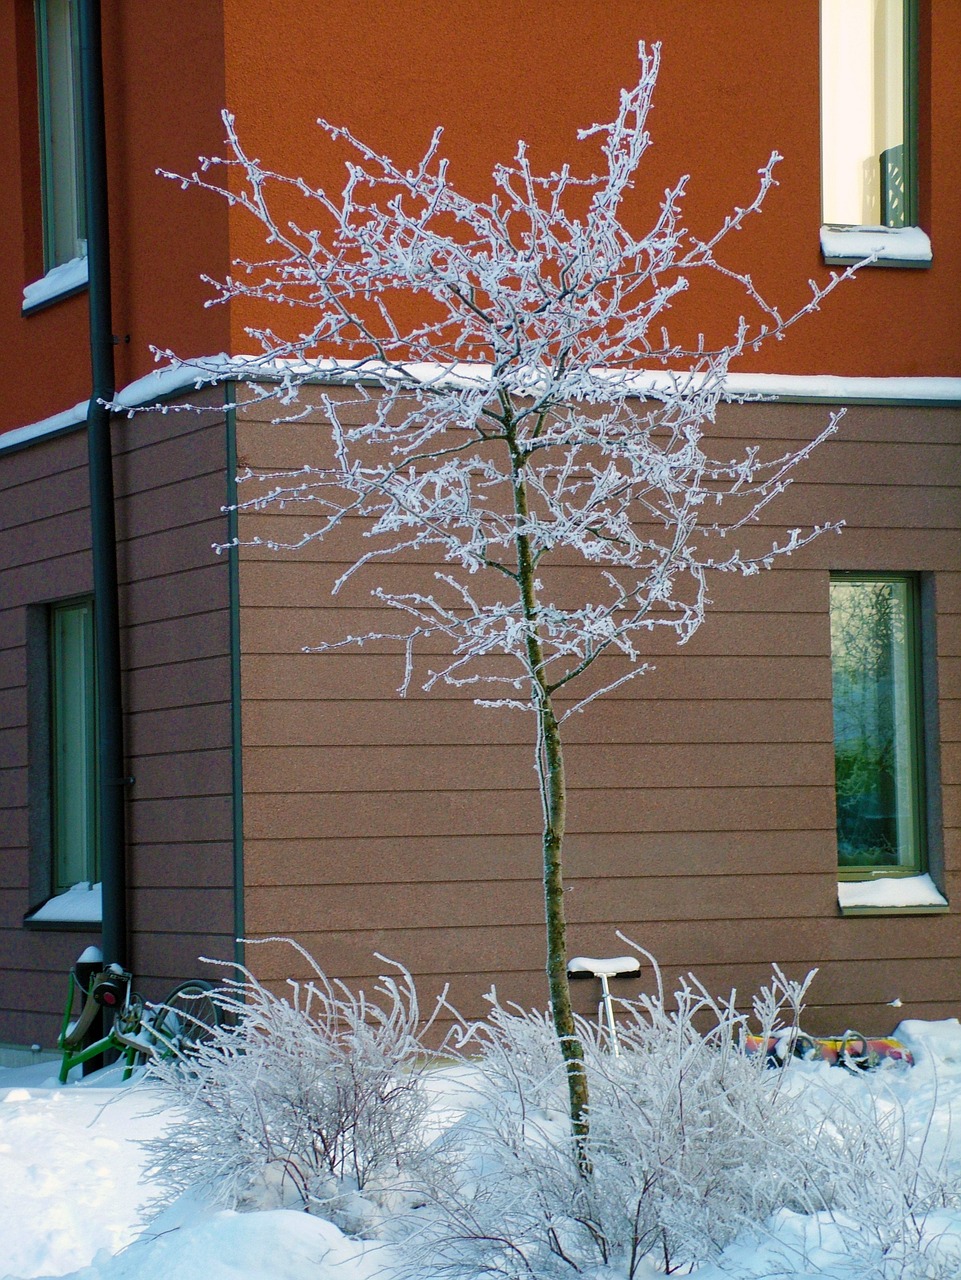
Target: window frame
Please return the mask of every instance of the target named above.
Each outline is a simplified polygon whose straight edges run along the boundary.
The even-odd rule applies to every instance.
[[[930,266],[932,257],[930,241],[919,226],[919,94],[920,0],[900,0],[902,8],[902,89],[904,218],[900,225],[881,225],[828,222],[824,209],[825,175],[825,125],[823,101],[824,63],[825,0],[820,0],[820,122],[821,247],[826,265],[851,265],[874,253],[873,266],[923,268]],[[883,207],[884,190],[879,194]]]
[[[96,883],[99,879],[99,786],[95,621],[92,597],[80,597],[51,604],[47,610],[49,635],[48,644],[50,788],[50,893],[55,896],[80,883]],[[67,805],[64,794],[68,783],[59,766],[58,759],[62,749],[65,717],[61,696],[63,680],[76,677],[77,673],[67,670],[58,639],[58,623],[66,614],[79,612],[83,620],[81,661],[83,686],[80,694],[83,706],[81,732],[84,743],[84,791],[82,823],[85,831],[82,867],[78,876],[70,866],[67,845]]]
[[[905,694],[909,720],[908,730],[911,743],[910,784],[912,816],[917,845],[912,862],[888,866],[837,866],[838,882],[859,882],[920,876],[928,873],[930,864],[928,828],[928,772],[924,690],[924,652],[922,582],[918,573],[889,571],[831,571],[828,584],[840,583],[855,584],[897,583],[906,585],[905,605],[906,669],[907,687]],[[835,712],[833,689],[834,662],[832,641],[831,665],[832,675],[832,724]],[[832,615],[829,602],[829,623]],[[835,801],[838,795],[835,781]]]
[[[83,152],[83,124],[80,79],[79,38],[75,0],[34,0],[37,62],[41,187],[41,206],[44,270],[46,274],[86,258],[86,219]],[[58,33],[59,39],[69,44],[69,83],[55,82],[50,36],[52,19],[67,26]]]

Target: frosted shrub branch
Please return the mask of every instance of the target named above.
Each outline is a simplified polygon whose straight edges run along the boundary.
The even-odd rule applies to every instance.
[[[168,1198],[194,1186],[227,1206],[295,1205],[326,1215],[349,1230],[369,1226],[407,1186],[423,1153],[422,1123],[427,1105],[421,1078],[431,1056],[420,1039],[432,1020],[422,1021],[410,972],[386,960],[398,976],[381,976],[373,999],[328,978],[304,949],[290,939],[257,939],[292,946],[314,972],[308,982],[287,981],[285,994],[277,995],[241,966],[233,966],[240,976],[225,979],[217,996],[225,1025],[211,1031],[186,1063],[158,1060],[151,1069],[177,1103],[179,1118],[154,1146],[154,1175],[168,1187]]]
[[[784,333],[852,273],[833,274],[795,313],[783,315],[746,272],[723,260],[728,238],[759,214],[776,181],[777,152],[760,167],[751,197],[702,235],[683,225],[687,176],[664,192],[646,230],[636,177],[650,140],[647,128],[661,50],[639,46],[639,82],[621,94],[614,120],[581,130],[580,140],[599,149],[598,171],[580,177],[567,165],[540,175],[521,142],[511,163],[496,166],[487,200],[468,199],[453,184],[437,130],[420,160],[406,168],[325,120],[320,129],[348,155],[346,184],[339,194],[270,170],[244,149],[232,116],[225,112],[227,155],[205,160],[182,184],[215,193],[250,214],[265,230],[267,257],[236,263],[213,300],[276,308],[277,324],[247,329],[258,354],[229,361],[230,375],[247,382],[251,400],[278,402],[278,422],[317,414],[325,425],[311,463],[290,472],[245,472],[240,512],[281,511],[306,515],[309,528],[290,539],[252,537],[251,544],[289,552],[338,534],[367,540],[335,587],[391,557],[444,565],[419,591],[398,593],[376,584],[374,598],[404,619],[398,628],[322,640],[314,651],[377,640],[394,640],[406,656],[399,690],[443,684],[474,691],[478,705],[532,712],[542,817],[549,988],[557,1033],[567,1059],[575,1130],[583,1135],[588,1097],[567,987],[562,862],[567,797],[560,726],[566,717],[652,668],[642,655],[657,631],[686,644],[704,620],[716,574],[752,576],[801,550],[833,524],[773,535],[759,527],[802,463],[838,426],[834,415],[814,439],[786,453],[711,438],[731,361]],[[671,333],[672,306],[706,274],[739,291],[744,310],[725,343]],[[445,656],[416,677],[419,649],[440,639]],[[220,361],[210,364],[211,378],[225,375]]]

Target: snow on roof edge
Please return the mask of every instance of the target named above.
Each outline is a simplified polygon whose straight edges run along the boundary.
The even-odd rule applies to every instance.
[[[729,373],[725,379],[725,395],[734,400],[746,397],[776,400],[824,401],[844,403],[901,402],[919,404],[961,404],[961,377],[850,377],[834,375],[799,375],[752,373]],[[158,369],[128,384],[117,393],[114,402],[115,409],[136,409],[182,392],[234,378],[252,379],[254,357],[230,357],[223,353]],[[89,402],[85,400],[66,410],[24,426],[0,432],[0,453],[84,423]],[[441,366],[410,366],[422,380],[435,380],[446,375],[458,378],[484,378],[488,365],[465,363],[450,371]],[[639,371],[631,377],[638,394],[667,387],[675,375],[665,371]],[[325,374],[356,366],[357,362],[329,359],[317,364],[317,379],[322,382]],[[265,382],[282,375],[279,366],[263,365],[259,371]]]

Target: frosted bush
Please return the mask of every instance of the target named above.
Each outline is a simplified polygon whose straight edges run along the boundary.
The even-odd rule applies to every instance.
[[[799,1098],[805,1110],[818,1115],[817,1134],[818,1171],[831,1205],[831,1222],[845,1255],[859,1258],[858,1280],[956,1280],[961,1272],[961,1241],[943,1235],[941,1210],[961,1205],[956,1177],[951,1177],[943,1159],[930,1159],[923,1139],[916,1150],[907,1141],[904,1107],[881,1087],[836,1089],[826,1100],[822,1089],[814,1099]]]
[[[456,1110],[428,1115],[425,1069],[438,1057],[426,1051],[415,988],[405,968],[379,980],[374,1001],[326,978],[300,946],[290,944],[313,965],[313,977],[277,996],[244,970],[218,996],[228,1021],[183,1062],[158,1064],[154,1072],[178,1104],[179,1118],[153,1146],[154,1174],[166,1184],[168,1200],[190,1187],[231,1208],[300,1207],[328,1217],[349,1233],[390,1235],[411,1278],[530,1280],[641,1280],[655,1273],[684,1272],[709,1261],[728,1266],[728,1245],[774,1247],[787,1276],[815,1274],[828,1256],[832,1274],[867,1280],[954,1280],[961,1272],[961,1240],[944,1233],[961,1198],[941,1163],[927,1161],[923,1141],[909,1144],[893,1066],[868,1076],[746,1051],[747,1017],[690,977],[668,998],[654,959],[655,992],[617,1003],[620,1056],[612,1055],[606,1034],[588,1019],[576,1019],[591,1089],[589,1136],[580,1148],[571,1135],[565,1065],[550,1015],[505,1005],[491,992],[489,1016],[472,1024],[459,1019],[443,1050],[457,1065]],[[788,1047],[796,1034],[808,983],[790,981],[775,966],[771,982],[753,1002],[752,1028]]]
[[[410,1179],[423,1157],[422,1134],[426,1104],[421,1075],[428,1059],[419,1039],[420,1017],[415,987],[408,970],[389,961],[398,977],[382,976],[376,989],[379,1002],[327,978],[306,950],[288,939],[266,939],[286,942],[308,961],[314,976],[305,983],[288,980],[286,997],[273,993],[240,965],[239,978],[226,980],[218,997],[226,1025],[212,1032],[186,1064],[158,1062],[152,1071],[177,1104],[177,1120],[153,1146],[154,1174],[169,1190],[164,1202],[191,1186],[230,1208],[296,1205],[331,1218],[346,1230],[370,1229]]]
[[[463,1177],[433,1187],[431,1224],[420,1234],[416,1267],[427,1260],[462,1277],[488,1275],[546,1280],[611,1266],[617,1275],[639,1276],[652,1261],[668,1270],[713,1257],[748,1224],[760,1224],[784,1204],[806,1213],[824,1207],[815,1185],[804,1175],[811,1159],[811,1132],[794,1121],[794,1101],[782,1091],[783,1071],[767,1069],[763,1055],[751,1055],[739,1044],[745,1021],[730,1002],[717,1001],[694,978],[683,984],[669,1008],[656,965],[657,993],[621,1003],[620,1056],[614,1057],[592,1023],[579,1018],[576,1033],[584,1045],[591,1095],[587,1175],[566,1119],[566,1080],[562,1057],[547,1016],[502,1006],[492,992],[490,1017],[460,1028],[459,1053],[478,1058],[477,1106],[444,1136],[445,1155],[460,1167]],[[795,1023],[806,984],[790,983],[778,972],[759,1004],[766,1034]]]
[[[746,1017],[729,1001],[717,1000],[691,976],[668,1001],[654,959],[655,994],[618,1002],[620,1056],[614,1056],[595,1026],[577,1019],[591,1085],[586,1174],[567,1122],[564,1064],[548,1016],[503,1006],[492,992],[489,1019],[460,1027],[459,1052],[475,1064],[477,1103],[443,1138],[443,1154],[460,1175],[435,1180],[412,1250],[411,1276],[435,1272],[466,1280],[488,1275],[510,1280],[551,1280],[604,1274],[627,1280],[724,1261],[723,1250],[737,1238],[763,1240],[772,1224],[787,1215],[812,1229],[800,1234],[794,1274],[805,1274],[826,1241],[860,1279],[919,1280],[958,1275],[958,1261],[937,1238],[938,1209],[957,1200],[946,1177],[903,1142],[903,1114],[881,1084],[822,1066],[776,1064],[745,1048]],[[798,984],[774,968],[772,981],[753,1002],[754,1028],[790,1044],[812,974]]]

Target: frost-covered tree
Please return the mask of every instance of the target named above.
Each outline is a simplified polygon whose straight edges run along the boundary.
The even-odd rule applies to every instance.
[[[422,642],[441,640],[447,657],[423,676],[424,689],[443,684],[475,691],[479,705],[531,715],[542,817],[550,1010],[566,1058],[574,1135],[586,1133],[587,1083],[568,990],[562,864],[567,802],[562,726],[595,698],[650,669],[642,654],[653,632],[666,629],[683,645],[703,623],[713,574],[753,574],[804,546],[824,529],[790,530],[775,542],[738,538],[786,487],[793,471],[835,426],[795,451],[768,457],[754,444],[735,455],[708,440],[731,360],[782,333],[838,283],[834,276],[799,311],[784,317],[761,294],[749,275],[720,261],[721,242],[757,214],[774,183],[775,153],[760,171],[756,195],[702,239],[681,221],[686,177],[664,193],[652,227],[637,234],[633,179],[649,143],[646,122],[658,69],[659,49],[640,47],[640,81],[622,94],[615,120],[580,131],[581,140],[599,140],[603,161],[592,175],[578,178],[569,167],[538,176],[522,143],[511,163],[495,168],[490,198],[477,202],[453,187],[437,130],[419,164],[406,169],[325,120],[321,128],[352,155],[340,196],[271,171],[247,154],[226,112],[227,157],[207,160],[182,183],[218,193],[262,223],[269,248],[263,261],[235,263],[232,276],[215,284],[221,301],[277,305],[278,327],[248,329],[260,354],[230,363],[255,398],[276,398],[284,419],[321,409],[331,434],[323,455],[294,473],[244,474],[255,488],[240,510],[303,506],[316,520],[296,548],[365,521],[366,549],[336,585],[385,558],[431,554],[445,564],[417,593],[395,594],[375,584],[373,595],[405,620],[398,630],[327,640],[319,649],[390,639],[402,644],[407,657],[400,692],[408,691]],[[702,273],[720,274],[742,291],[746,313],[725,345],[675,340],[666,327],[673,303]],[[561,585],[556,568],[585,568]],[[297,399],[307,383],[315,387],[308,405]],[[585,594],[569,598],[572,579]],[[359,426],[356,400],[368,407]]]

